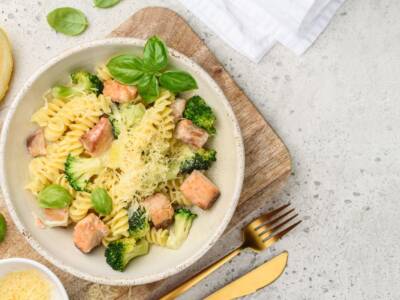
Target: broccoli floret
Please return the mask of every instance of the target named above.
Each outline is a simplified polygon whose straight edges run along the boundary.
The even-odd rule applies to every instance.
[[[103,88],[103,84],[101,80],[97,76],[85,71],[77,71],[70,74],[72,85],[70,86],[57,85],[52,88],[52,93],[53,97],[58,98],[67,98],[78,95],[81,95],[85,93],[94,93],[98,95],[102,92]]]
[[[195,150],[185,144],[181,144],[176,146],[175,150],[171,155],[169,163],[169,167],[167,175],[167,180],[172,180],[176,178],[179,173],[183,174],[190,173],[195,169],[200,170],[205,170],[209,169],[214,161],[216,161],[216,151],[212,149],[201,149]]]
[[[121,119],[122,119],[120,111],[117,105],[116,104],[112,104],[111,107],[111,112],[108,117],[109,120],[112,126],[112,129],[114,138],[118,138],[118,137],[120,133],[120,129]]]
[[[117,105],[116,104],[112,104],[111,107],[111,112],[108,117],[112,126],[112,130],[113,132],[114,138],[118,138],[118,137],[120,133],[120,126],[122,118],[121,113]]]
[[[179,208],[175,213],[174,218],[174,223],[172,227],[166,244],[168,248],[175,249],[179,248],[187,238],[193,221],[197,216],[197,215],[193,213],[188,209],[183,208]]]
[[[73,156],[69,154],[65,162],[65,170],[66,177],[71,187],[77,191],[87,191],[87,186],[90,179],[95,175],[100,173],[104,169],[104,165],[103,161],[101,157],[84,158]]]
[[[72,96],[81,95],[82,93],[82,91],[74,87],[58,85],[52,88],[51,92],[54,98],[59,98],[63,99],[68,98]]]
[[[130,236],[136,239],[139,239],[144,237],[149,230],[150,228],[148,218],[145,210],[143,207],[139,207],[139,208],[132,212],[129,217],[129,232]]]
[[[140,103],[139,104],[125,103],[127,104],[122,104],[118,106],[113,103],[111,115],[110,113],[109,118],[112,125],[114,137],[117,138],[119,135],[121,130],[121,126],[125,126],[129,128],[134,126],[140,122],[146,110],[144,105]]]
[[[200,149],[196,151],[195,150],[192,155],[183,161],[180,166],[180,172],[183,173],[190,173],[194,170],[205,170],[209,169],[212,164],[212,163],[216,161],[216,151],[213,149]]]
[[[149,243],[144,239],[137,241],[132,237],[128,237],[110,243],[105,251],[106,262],[116,271],[124,271],[129,262],[134,258],[138,256],[146,255],[149,250]]]
[[[206,102],[199,96],[193,96],[188,100],[183,114],[184,118],[191,120],[195,125],[206,130],[209,134],[214,135],[216,132],[214,125],[216,118],[210,106],[208,106]]]
[[[79,87],[83,90],[89,92],[96,93],[94,94],[99,95],[103,90],[103,84],[102,82],[97,76],[90,73],[86,71],[77,71],[70,74],[71,80],[74,86]]]

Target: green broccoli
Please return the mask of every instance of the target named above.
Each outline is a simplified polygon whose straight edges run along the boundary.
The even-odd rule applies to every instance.
[[[175,212],[174,219],[174,223],[170,231],[166,246],[172,249],[176,249],[180,247],[187,238],[193,221],[197,216],[197,215],[193,213],[188,209],[184,208],[180,208]]]
[[[119,108],[116,104],[113,103],[111,106],[111,112],[108,116],[108,118],[112,126],[112,129],[114,138],[118,138],[118,137],[120,133],[120,125],[122,117]]]
[[[103,84],[102,82],[97,76],[90,73],[86,71],[77,71],[70,74],[71,80],[74,86],[79,87],[83,90],[94,93],[98,96],[103,90]]]
[[[56,98],[66,99],[72,96],[81,95],[82,93],[83,92],[79,90],[74,87],[59,85],[55,85],[51,90],[52,95],[55,99]]]
[[[149,243],[144,239],[137,241],[132,237],[128,237],[110,243],[105,251],[106,262],[116,271],[124,271],[129,262],[134,258],[138,256],[146,255],[149,250]]]
[[[101,157],[84,158],[73,156],[69,154],[65,162],[65,170],[66,178],[73,189],[77,191],[87,191],[87,186],[90,179],[95,175],[100,173],[104,169],[104,165],[103,161]]]
[[[191,120],[195,125],[206,130],[209,134],[214,135],[216,132],[214,125],[216,118],[210,106],[208,106],[206,102],[199,96],[193,96],[188,100],[183,114],[184,118]]]
[[[112,125],[114,137],[117,138],[119,135],[121,130],[121,126],[125,126],[128,128],[132,127],[139,123],[143,116],[146,110],[144,105],[140,103],[138,104],[127,103],[125,104],[121,104],[118,106],[114,104],[112,106],[112,111],[110,115],[109,114],[109,119]]]
[[[87,93],[94,93],[98,95],[102,92],[103,88],[103,84],[101,80],[97,76],[85,71],[77,71],[70,74],[72,85],[70,86],[57,85],[52,88],[52,93],[53,97],[60,98],[68,98],[72,96],[81,95]]]
[[[193,152],[191,156],[185,159],[180,165],[180,172],[183,173],[190,173],[194,170],[205,170],[209,169],[212,164],[212,163],[216,161],[216,151],[213,149],[200,149],[194,152]]]
[[[130,236],[136,238],[134,239],[139,239],[144,237],[149,230],[150,228],[148,218],[145,209],[141,207],[140,207],[134,211],[130,214],[128,224],[129,222],[129,232]]]

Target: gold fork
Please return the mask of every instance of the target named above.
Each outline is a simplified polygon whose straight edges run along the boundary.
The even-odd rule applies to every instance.
[[[227,262],[240,253],[244,249],[249,248],[256,252],[259,252],[266,249],[272,245],[303,221],[300,220],[288,227],[289,223],[296,218],[298,214],[293,215],[294,209],[285,210],[290,206],[290,203],[278,208],[268,213],[257,218],[247,225],[243,230],[243,244],[224,257],[185,282],[178,287],[167,294],[160,298],[160,300],[170,300],[174,299],[192,287]]]

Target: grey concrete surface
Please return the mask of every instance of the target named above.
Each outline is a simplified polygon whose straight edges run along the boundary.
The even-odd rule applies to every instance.
[[[246,272],[282,250],[288,250],[290,254],[288,267],[279,281],[245,299],[400,299],[400,233],[399,178],[400,76],[400,0],[348,0],[340,9],[330,25],[310,50],[299,58],[278,44],[257,66],[231,49],[195,18],[177,1],[145,1],[123,0],[121,4],[109,10],[98,10],[92,7],[91,1],[57,0],[0,0],[0,24],[9,34],[15,49],[16,69],[13,83],[7,99],[8,104],[23,83],[42,63],[71,46],[102,37],[132,13],[142,7],[158,5],[170,7],[183,15],[206,42],[284,140],[293,156],[293,173],[286,188],[276,200],[281,203],[291,201],[299,211],[304,221],[302,227],[280,242],[271,250],[259,255],[244,253],[186,294],[182,299],[198,299]],[[45,19],[46,14],[53,8],[66,5],[81,8],[89,18],[90,27],[83,35],[73,38],[57,34],[50,30]]]

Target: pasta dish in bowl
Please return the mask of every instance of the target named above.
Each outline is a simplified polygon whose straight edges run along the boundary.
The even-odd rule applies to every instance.
[[[182,55],[166,47],[161,39],[154,36],[145,42],[132,39],[113,39],[94,42],[74,49],[48,63],[25,86],[11,107],[2,135],[2,165],[4,177],[2,183],[7,205],[16,224],[34,248],[60,268],[82,278],[96,282],[116,285],[141,284],[158,280],[176,273],[193,263],[211,247],[222,233],[232,216],[239,197],[243,178],[244,160],[243,147],[239,128],[231,108],[218,86],[201,68]]]

